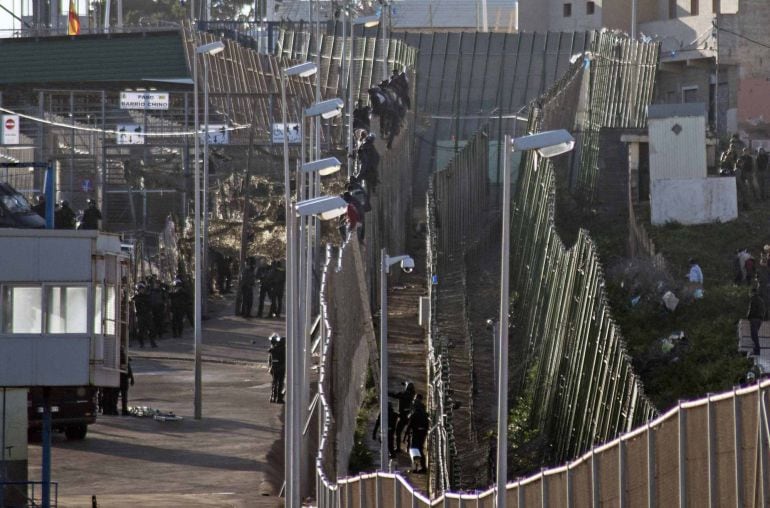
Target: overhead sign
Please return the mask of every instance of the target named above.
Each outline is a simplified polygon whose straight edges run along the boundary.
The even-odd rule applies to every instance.
[[[89,192],[93,191],[93,184],[91,180],[86,178],[81,181],[81,188],[83,192]]]
[[[165,92],[121,92],[120,97],[120,109],[159,110],[169,110],[169,93]]]
[[[118,124],[116,130],[118,131],[117,138],[117,145],[145,144],[145,137],[143,134],[143,126],[138,124]]]
[[[301,133],[299,123],[287,123],[288,137],[288,143],[293,144],[301,144]],[[275,144],[283,144],[284,140],[284,123],[274,123],[272,126],[272,142]]]
[[[2,144],[11,145],[19,144],[20,142],[19,115],[2,115]]]
[[[208,145],[216,145],[229,144],[229,132],[226,125],[222,124],[208,124]],[[201,142],[205,144],[206,140],[204,135],[200,134]]]

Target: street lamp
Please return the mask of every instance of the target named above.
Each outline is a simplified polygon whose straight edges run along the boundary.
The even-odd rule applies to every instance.
[[[297,291],[298,273],[297,258],[293,253],[296,247],[290,244],[292,265],[287,268],[288,286],[292,290],[287,294],[290,298],[286,311],[287,327],[291,326],[292,335],[288,336],[287,351],[288,355],[287,368],[287,416],[285,420],[285,440],[289,443],[285,466],[286,502],[287,507],[301,506],[300,494],[302,463],[301,443],[302,435],[302,401],[301,397],[304,379],[301,351],[299,341],[304,334],[299,333],[299,298],[301,293]],[[300,201],[291,210],[291,227],[294,227],[296,214],[301,221],[310,216],[316,216],[324,220],[332,219],[346,212],[348,203],[338,196],[323,196],[317,198]]]
[[[367,28],[373,27],[379,25],[380,19],[378,15],[353,17],[352,11],[348,14],[350,27],[349,62],[349,67],[347,87],[348,101],[348,121],[347,148],[351,154],[354,148],[353,131],[353,125],[354,97],[358,95],[358,89],[354,94],[353,85],[353,60],[354,38],[354,25],[362,25]],[[352,171],[351,164],[348,164],[348,172],[347,176],[349,180],[352,175]]]
[[[201,279],[201,226],[200,222],[201,214],[201,199],[199,159],[200,143],[199,135],[200,131],[198,96],[198,84],[197,65],[198,55],[212,55],[222,51],[225,47],[221,40],[196,47],[193,65],[195,125],[194,162],[194,229],[194,247],[195,251],[194,262],[194,398],[194,419],[202,419],[201,374],[201,357],[202,339],[201,316],[201,292],[202,288]],[[206,124],[208,126],[208,96],[207,63],[204,57],[204,93]],[[205,158],[208,158],[206,138]],[[204,192],[208,187],[207,180],[204,184]],[[207,171],[207,159],[204,164],[205,171]]]
[[[387,310],[387,275],[391,266],[400,262],[402,270],[407,273],[411,273],[414,269],[415,264],[413,258],[407,255],[401,255],[393,257],[389,257],[384,247],[381,251],[380,280],[380,395],[380,453],[381,467],[383,471],[389,470],[388,429],[388,412],[387,408],[388,366],[387,335],[388,331],[387,322],[388,317]],[[425,457],[421,457],[422,466],[425,467]]]
[[[553,130],[515,138],[508,135],[504,136],[503,167],[502,225],[501,266],[501,286],[499,316],[498,377],[497,453],[496,504],[497,508],[506,508],[507,459],[507,419],[508,373],[509,287],[510,231],[511,167],[511,152],[536,150],[543,157],[550,158],[567,152],[573,149],[575,142],[573,137],[565,130]]]
[[[288,305],[286,312],[287,362],[287,374],[291,377],[295,353],[295,330],[294,326],[295,314],[293,303],[296,297],[296,288],[292,279],[296,266],[296,253],[293,247],[294,240],[295,220],[291,200],[286,93],[286,76],[310,77],[317,72],[317,66],[310,62],[306,62],[283,69],[280,74],[281,84],[281,107],[283,127],[284,177],[284,189],[286,232],[286,269],[289,274],[290,278],[286,293]],[[292,386],[288,383],[285,425],[285,440],[284,465],[286,490],[285,491],[286,506],[296,506],[300,503],[298,476],[299,464],[294,462],[295,455],[298,455],[299,450],[296,445],[295,434],[295,428],[299,428],[298,417],[297,413],[294,409],[296,394]]]

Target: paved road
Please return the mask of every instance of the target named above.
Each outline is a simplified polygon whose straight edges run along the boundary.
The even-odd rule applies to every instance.
[[[158,422],[151,418],[100,416],[83,442],[69,442],[61,435],[54,436],[52,456],[52,479],[59,482],[59,507],[91,507],[91,495],[96,495],[99,507],[266,507],[283,506],[277,495],[283,475],[283,447],[282,436],[283,406],[269,403],[270,377],[266,368],[267,335],[284,327],[282,321],[246,319],[229,315],[232,306],[228,300],[220,300],[211,306],[213,318],[204,322],[203,375],[203,420],[193,420],[193,389],[192,334],[189,328],[182,339],[162,339],[157,349],[130,349],[136,381],[129,394],[130,404],[172,411],[184,419],[180,422]],[[29,445],[29,479],[40,479],[40,446]]]

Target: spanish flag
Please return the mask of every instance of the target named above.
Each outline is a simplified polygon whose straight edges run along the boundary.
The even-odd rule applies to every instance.
[[[75,4],[75,0],[70,0],[69,6],[68,23],[68,35],[78,35],[80,32],[80,24]]]

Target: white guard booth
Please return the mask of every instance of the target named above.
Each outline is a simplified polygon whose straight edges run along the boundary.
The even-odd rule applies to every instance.
[[[9,387],[56,386],[85,386],[118,387],[120,378],[121,346],[128,346],[125,322],[126,312],[121,312],[121,302],[125,305],[121,280],[129,271],[129,259],[122,251],[119,236],[92,231],[10,229],[0,229],[0,365],[0,386]]]

